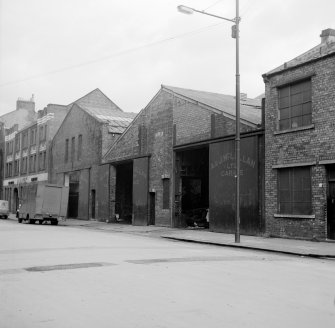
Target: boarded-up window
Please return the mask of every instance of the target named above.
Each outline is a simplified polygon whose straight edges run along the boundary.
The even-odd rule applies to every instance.
[[[69,162],[68,161],[69,149],[69,139],[66,139],[65,142],[65,163]]]
[[[170,205],[170,179],[165,178],[164,180],[163,178],[163,209],[169,209]]]
[[[311,184],[310,167],[296,167],[292,168],[278,169],[278,207],[279,213],[284,214],[297,214],[308,215],[312,213],[311,194]]]
[[[79,135],[78,138],[78,145],[77,160],[79,161],[81,159],[82,151],[82,135]]]
[[[302,82],[283,87],[279,89],[279,129],[282,130],[288,129],[295,128],[308,125],[312,123],[312,115],[311,92],[311,81],[307,80]]]
[[[72,137],[71,148],[71,162],[73,162],[75,157],[75,137]]]

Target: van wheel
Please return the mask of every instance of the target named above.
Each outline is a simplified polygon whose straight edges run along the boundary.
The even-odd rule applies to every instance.
[[[5,214],[4,219],[8,219],[8,216],[6,215]]]
[[[43,220],[40,220],[38,221],[40,225],[41,224],[43,223]]]

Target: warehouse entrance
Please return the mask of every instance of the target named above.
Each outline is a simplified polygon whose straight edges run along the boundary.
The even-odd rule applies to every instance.
[[[132,215],[133,207],[132,209],[133,197],[133,192],[132,188],[133,178],[133,162],[128,162],[126,163],[120,164],[116,166],[116,172],[115,207],[115,215],[116,221],[121,223],[132,224]]]
[[[209,222],[208,215],[209,201],[209,152],[208,147],[201,148],[183,151],[176,153],[176,179],[175,202],[175,226],[182,227],[209,228]]]

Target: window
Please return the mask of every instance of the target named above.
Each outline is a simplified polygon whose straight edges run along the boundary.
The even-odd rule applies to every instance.
[[[71,162],[73,162],[75,157],[75,137],[72,137],[71,144]]]
[[[45,125],[40,125],[39,128],[39,140],[42,141],[46,140],[47,130],[47,126]]]
[[[23,157],[21,163],[21,173],[27,173],[27,157]]]
[[[30,145],[35,145],[36,143],[36,129],[32,129],[30,132]]]
[[[164,179],[163,180],[163,209],[169,209],[170,205],[170,180],[166,178]]]
[[[7,149],[7,154],[12,154],[13,152],[13,141],[9,141],[9,143],[8,141],[6,145]]]
[[[23,133],[22,136],[22,148],[25,149],[28,147],[28,131],[27,131]]]
[[[44,170],[46,167],[46,151],[42,152],[40,152],[39,155],[39,170]]]
[[[35,155],[31,155],[29,159],[29,172],[35,172],[36,170],[36,153]]]
[[[66,139],[65,142],[65,163],[69,162],[68,161],[69,145],[69,139]]]
[[[78,138],[78,145],[77,160],[79,161],[81,159],[82,149],[82,135],[79,135]]]
[[[16,152],[20,150],[20,136],[18,133],[15,137],[15,150]]]
[[[15,176],[19,175],[19,166],[20,162],[19,160],[15,160],[14,165],[14,174]]]
[[[312,123],[311,95],[311,81],[307,80],[302,82],[283,87],[279,89],[279,129],[284,130],[309,125]]]
[[[312,213],[311,196],[311,184],[310,167],[296,167],[292,168],[278,169],[278,209],[280,214],[295,214],[308,215]]]

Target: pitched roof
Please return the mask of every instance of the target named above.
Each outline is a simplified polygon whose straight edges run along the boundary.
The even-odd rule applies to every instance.
[[[87,112],[90,115],[99,121],[99,122],[108,124],[109,132],[114,133],[122,133],[132,121],[137,114],[129,112],[124,112],[120,110],[116,110],[108,108],[98,108],[93,106],[81,105],[76,104],[81,108]]]
[[[181,88],[163,85],[162,86],[163,89],[172,91],[173,93],[197,102],[198,103],[203,105],[208,106],[219,111],[233,119],[236,117],[236,100],[235,96],[221,94],[195,90]],[[257,98],[253,99],[247,98],[244,100],[241,99],[240,104],[240,119],[253,124],[261,124],[261,99]]]
[[[98,88],[97,88],[80,98],[68,105],[70,107],[75,103],[76,103],[81,106],[86,106],[98,108],[106,108],[119,111],[123,111]]]
[[[318,45],[314,47],[306,52],[302,54],[274,69],[264,74],[263,73],[263,77],[281,72],[281,71],[289,69],[299,65],[301,65],[313,60],[316,60],[321,59],[326,56],[333,54],[335,54],[335,42],[323,42]]]

